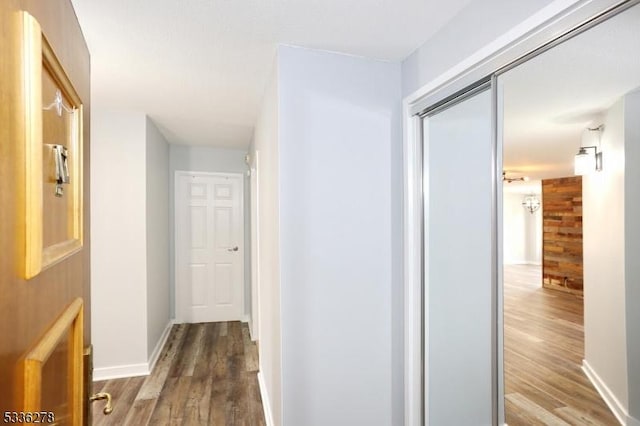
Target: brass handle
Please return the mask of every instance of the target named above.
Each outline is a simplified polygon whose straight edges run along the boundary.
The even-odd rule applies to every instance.
[[[94,402],[98,400],[101,400],[106,399],[107,401],[103,411],[104,414],[107,415],[111,414],[113,410],[112,403],[112,398],[110,394],[105,392],[100,392],[102,393],[97,393],[90,397],[90,402]]]

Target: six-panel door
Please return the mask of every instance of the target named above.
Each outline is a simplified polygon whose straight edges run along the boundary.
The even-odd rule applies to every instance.
[[[177,274],[176,281],[177,319],[189,323],[240,320],[244,312],[243,277],[243,210],[242,206],[243,186],[243,179],[241,175],[224,174],[180,173],[177,176],[176,199],[176,248]]]

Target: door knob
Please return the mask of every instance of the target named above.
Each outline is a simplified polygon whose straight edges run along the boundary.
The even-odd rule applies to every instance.
[[[112,398],[110,394],[106,393],[102,392],[104,393],[98,393],[90,397],[90,402],[94,402],[94,401],[106,399],[107,401],[103,411],[104,414],[107,415],[111,414],[113,410],[112,403]]]
[[[240,247],[236,246],[232,248],[230,248],[226,249],[230,252],[236,252],[240,249],[238,248]]]

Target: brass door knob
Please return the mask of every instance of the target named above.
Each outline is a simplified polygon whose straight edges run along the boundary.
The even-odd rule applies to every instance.
[[[112,403],[112,398],[110,394],[105,392],[100,392],[102,393],[97,393],[90,397],[90,402],[94,402],[98,400],[101,400],[106,399],[107,401],[103,411],[104,414],[107,415],[111,414],[113,410]]]

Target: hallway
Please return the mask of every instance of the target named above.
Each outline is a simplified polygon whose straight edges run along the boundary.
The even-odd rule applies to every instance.
[[[116,425],[227,425],[259,426],[265,424],[257,376],[258,364],[258,353],[256,344],[250,340],[247,324],[236,322],[185,324],[175,324],[151,376],[126,378],[93,383],[93,392],[111,392],[113,399],[113,413],[106,416],[102,413],[103,402],[93,403],[93,424],[97,426]]]
[[[558,291],[543,289],[541,285],[540,267],[527,265],[506,265],[504,271],[505,377],[505,386],[507,422],[510,426],[527,425],[604,425],[609,426],[619,424],[581,369],[584,352],[583,301],[580,297]]]

